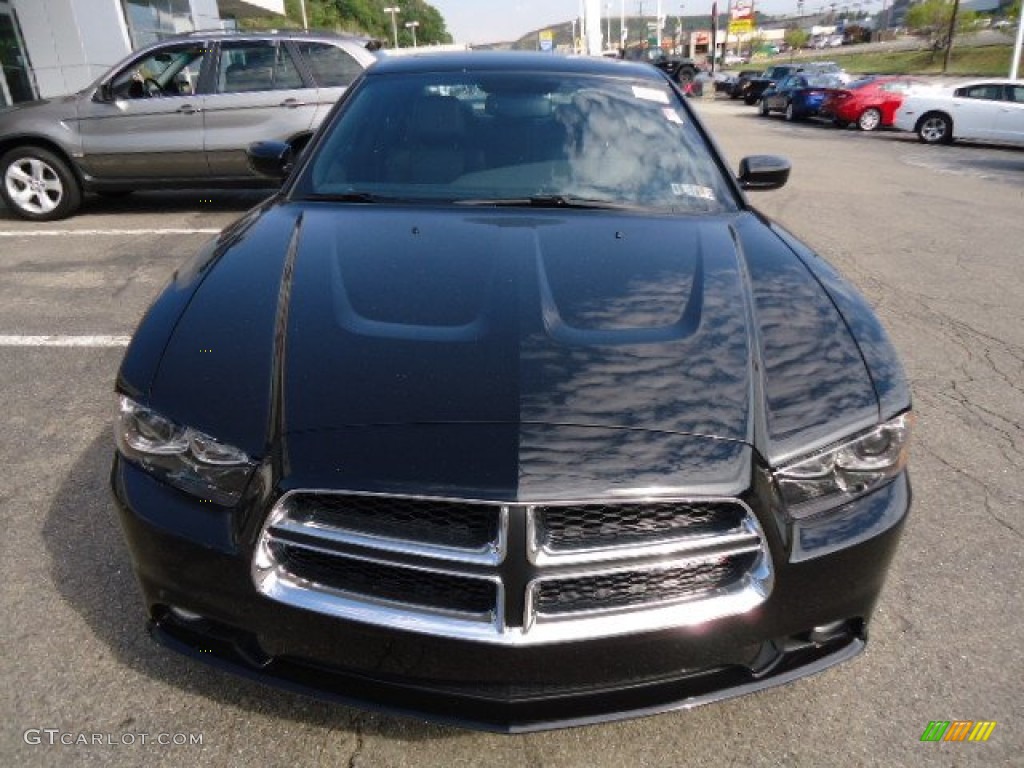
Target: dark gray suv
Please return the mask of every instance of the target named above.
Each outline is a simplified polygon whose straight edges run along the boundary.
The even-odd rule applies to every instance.
[[[373,41],[301,32],[234,33],[204,32],[162,41],[132,54],[89,87],[73,95],[16,105],[0,111],[0,194],[9,209],[23,218],[44,221],[68,217],[79,207],[83,191],[117,195],[140,189],[259,185],[265,182],[250,171],[244,150],[257,140],[287,141],[299,152],[335,102],[358,74],[375,61]]]

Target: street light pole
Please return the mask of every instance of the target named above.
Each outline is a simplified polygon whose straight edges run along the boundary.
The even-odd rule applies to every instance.
[[[680,11],[677,17],[677,28],[676,43],[679,55],[683,55],[683,12],[685,8],[685,4],[679,4]]]
[[[396,49],[398,48],[396,14],[402,10],[396,6],[384,7],[383,11],[390,14],[393,34],[393,42]]]
[[[625,10],[625,0],[620,0],[620,42],[619,47],[621,51],[625,51],[627,36]]]
[[[1018,76],[1018,66],[1021,58],[1022,48],[1024,48],[1024,13],[1020,13],[1018,20],[1018,24],[1017,35],[1014,47],[1009,77],[1016,80]]]
[[[413,42],[413,48],[417,47],[416,28],[421,24],[417,21],[409,21],[404,24],[405,28],[410,29],[411,31]]]

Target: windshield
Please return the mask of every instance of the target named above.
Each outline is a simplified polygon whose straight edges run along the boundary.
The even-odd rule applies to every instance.
[[[356,202],[407,201],[447,202],[468,205],[515,205],[621,207],[687,212],[715,212],[736,209],[732,190],[676,92],[665,82],[578,75],[508,72],[448,72],[369,76],[349,98],[292,193],[305,198],[332,198]]]
[[[877,81],[877,77],[869,76],[851,82],[845,86],[849,90],[857,90],[873,84]]]
[[[808,87],[821,88],[844,88],[842,81],[833,75],[812,74],[806,77],[806,82]]]

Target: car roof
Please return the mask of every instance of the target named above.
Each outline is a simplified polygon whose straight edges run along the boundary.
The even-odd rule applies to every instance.
[[[533,72],[551,74],[590,74],[645,79],[664,83],[667,78],[660,70],[646,63],[612,59],[604,57],[590,57],[545,53],[513,51],[469,51],[448,53],[427,53],[382,59],[371,69],[367,71],[368,77],[402,73],[427,73],[465,71],[500,71]]]
[[[151,49],[156,49],[171,44],[177,44],[192,41],[242,41],[275,39],[292,40],[327,41],[335,43],[345,42],[369,49],[369,45],[378,42],[371,37],[340,34],[328,31],[292,29],[246,30],[205,29],[165,37],[140,49],[131,55]]]
[[[1013,79],[1002,77],[991,77],[989,78],[978,78],[964,82],[949,84],[949,88],[958,88],[968,86],[987,84],[1024,85],[1024,80],[1020,79]]]

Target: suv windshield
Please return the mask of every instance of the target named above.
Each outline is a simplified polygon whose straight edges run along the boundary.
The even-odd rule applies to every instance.
[[[687,212],[715,212],[736,209],[734,194],[676,92],[667,83],[581,75],[546,76],[513,72],[462,72],[367,76],[344,106],[294,188],[299,197],[344,199],[360,202],[387,200],[446,201],[460,204],[625,207]]]

